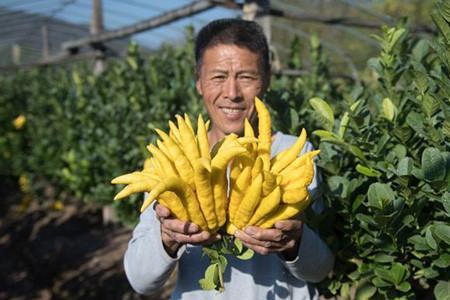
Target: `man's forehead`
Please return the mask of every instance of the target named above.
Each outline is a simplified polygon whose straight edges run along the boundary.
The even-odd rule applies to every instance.
[[[224,63],[247,64],[253,64],[257,65],[260,59],[258,53],[253,52],[246,48],[240,47],[233,45],[219,45],[207,49],[203,54],[203,62],[207,61],[211,61],[215,63]]]

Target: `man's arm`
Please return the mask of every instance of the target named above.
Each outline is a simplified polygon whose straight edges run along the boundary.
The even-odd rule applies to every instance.
[[[138,293],[145,294],[150,294],[157,291],[166,282],[174,268],[176,263],[183,253],[186,244],[190,244],[199,245],[208,244],[220,239],[220,235],[216,234],[211,234],[205,231],[201,231],[200,227],[192,223],[179,220],[173,217],[169,209],[161,205],[154,204],[141,214],[140,221],[135,229],[124,258],[125,271],[131,285]]]
[[[304,224],[299,242],[297,256],[293,259],[286,259],[282,261],[286,267],[295,277],[311,282],[319,282],[324,279],[329,272],[333,269],[334,263],[334,255],[316,232]],[[323,209],[323,205],[321,185],[322,180],[321,175],[315,163],[314,164],[314,178],[308,189],[311,198],[313,199],[312,208],[315,213],[321,213]],[[315,150],[310,143],[307,143],[305,151],[306,152]]]
[[[129,243],[124,258],[124,266],[127,277],[131,285],[136,292],[143,294],[150,294],[157,291],[166,282],[176,265],[178,258],[169,256],[162,244],[161,235],[160,224],[156,216],[153,206],[147,209],[141,214],[139,223],[134,230],[132,238]]]
[[[303,225],[303,228],[297,257],[292,260],[281,259],[286,268],[290,271],[291,274],[297,278],[310,282],[319,282],[324,279],[329,272],[333,269],[334,263],[334,256],[329,249],[316,232],[310,229],[307,225]]]

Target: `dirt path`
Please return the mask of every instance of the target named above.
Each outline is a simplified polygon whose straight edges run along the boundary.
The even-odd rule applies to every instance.
[[[103,226],[98,212],[81,205],[72,204],[67,206],[61,211],[52,211],[35,205],[29,209],[27,213],[18,213],[16,207],[10,207],[0,220],[0,299],[153,299],[167,299],[173,281],[155,297],[143,297],[133,292],[126,279],[123,271],[122,258],[128,241],[131,235],[130,229],[117,226]]]

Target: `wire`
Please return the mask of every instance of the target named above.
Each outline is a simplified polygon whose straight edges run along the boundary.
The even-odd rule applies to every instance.
[[[358,76],[358,72],[354,63],[344,51],[338,47],[327,42],[328,41],[321,40],[321,44],[325,47],[334,52],[342,58],[348,65],[352,73],[353,80],[357,80]],[[307,38],[309,39],[311,36],[311,34],[305,32],[299,29],[292,29],[291,27],[284,24],[278,23],[273,23],[274,26],[288,31],[297,33],[300,37]]]

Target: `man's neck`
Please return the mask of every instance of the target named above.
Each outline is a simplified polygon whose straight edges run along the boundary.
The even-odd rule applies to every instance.
[[[225,135],[225,134],[217,130],[213,130],[215,129],[213,127],[208,133],[208,139],[210,148],[211,148],[219,141],[226,136]]]

